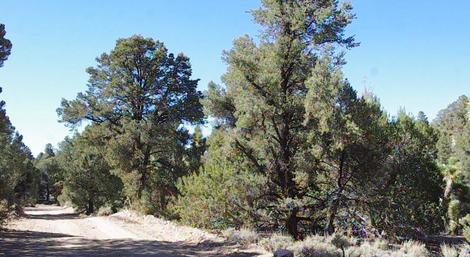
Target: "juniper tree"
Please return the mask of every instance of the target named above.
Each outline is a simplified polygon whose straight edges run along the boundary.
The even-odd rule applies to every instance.
[[[57,200],[57,197],[60,193],[60,189],[56,183],[60,181],[58,177],[61,173],[55,159],[55,153],[53,148],[51,144],[46,144],[44,151],[37,156],[35,160],[35,167],[39,170],[41,178],[40,189],[40,195],[46,202],[50,202],[51,195],[53,195],[55,199],[53,200]]]
[[[185,173],[182,160],[185,145],[189,135],[182,125],[189,123],[199,123],[203,117],[202,107],[199,101],[201,94],[196,88],[199,80],[193,79],[189,58],[182,54],[176,55],[169,53],[162,42],[138,36],[118,40],[114,49],[108,54],[102,54],[97,60],[98,66],[87,70],[90,76],[87,91],[79,94],[75,100],[63,100],[58,112],[62,121],[70,125],[77,125],[83,120],[99,126],[105,134],[110,151],[106,158],[123,181],[126,194],[132,204],[138,205],[143,202],[146,206],[160,210],[167,205],[167,196],[176,194],[174,184],[178,177]]]
[[[187,153],[187,157],[186,157],[188,165],[188,169],[191,173],[192,172],[198,171],[202,164],[203,159],[206,149],[206,138],[203,136],[202,131],[200,126],[196,126],[194,130],[194,132],[191,137],[191,142],[188,148]]]
[[[98,127],[88,126],[81,134],[77,134],[72,138],[67,138],[60,144],[60,148],[55,159],[59,166],[62,173],[62,193],[59,198],[63,202],[70,202],[80,210],[84,210],[88,214],[92,214],[102,206],[108,206],[113,208],[122,206],[122,183],[120,179],[113,174],[111,169],[105,158],[106,149]]]
[[[224,128],[229,127],[229,134],[233,145],[257,173],[266,175],[270,182],[266,185],[269,189],[264,198],[269,200],[264,208],[265,213],[271,216],[273,223],[280,223],[294,237],[299,238],[299,221],[311,219],[305,215],[305,210],[315,208],[304,199],[310,197],[306,193],[315,186],[311,179],[303,180],[306,174],[311,174],[314,167],[305,164],[314,160],[308,141],[308,132],[313,128],[305,123],[306,96],[310,93],[306,83],[312,78],[312,71],[317,64],[319,49],[329,46],[350,48],[357,45],[352,37],[344,36],[344,30],[354,17],[349,4],[340,5],[336,0],[320,1],[292,1],[264,0],[261,8],[252,12],[255,19],[264,28],[259,38],[259,44],[247,35],[235,40],[233,48],[224,54],[224,58],[228,65],[228,71],[222,78],[227,89],[218,91],[212,84],[206,103],[208,114],[217,118]],[[320,112],[314,119],[318,119],[324,114]],[[337,57],[339,66],[342,59]]]

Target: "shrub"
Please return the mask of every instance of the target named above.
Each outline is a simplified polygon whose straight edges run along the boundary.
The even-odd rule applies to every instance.
[[[332,244],[325,241],[325,239],[317,236],[309,236],[305,240],[294,243],[293,249],[295,256],[304,257],[340,257],[345,255]],[[333,240],[339,245],[343,245],[347,240],[343,240],[343,238],[338,237]]]
[[[463,231],[463,235],[466,240],[466,241],[470,243],[470,227],[464,227]]]
[[[445,257],[459,257],[459,253],[457,249],[455,247],[448,245],[444,244],[440,246],[442,256]]]
[[[97,213],[100,216],[106,216],[110,215],[114,213],[112,206],[108,205],[106,205],[101,207],[100,207]]]
[[[447,212],[449,219],[449,230],[451,234],[455,234],[457,232],[458,226],[458,218],[459,214],[460,202],[459,200],[451,200],[448,205],[448,214]]]
[[[425,245],[411,240],[408,241],[402,244],[402,246],[399,251],[403,253],[405,256],[412,257],[418,257],[429,256],[429,251],[426,249]]]
[[[346,252],[348,257],[427,257],[431,255],[427,250],[424,245],[413,241],[408,241],[402,244],[399,249],[395,250],[390,249],[385,241],[381,240],[376,241],[365,241],[362,245],[349,248]]]
[[[232,243],[236,243],[242,245],[248,245],[252,244],[257,243],[259,237],[258,234],[254,231],[247,229],[242,229],[238,230],[231,228],[230,228],[223,231],[222,234],[227,240],[228,241]]]
[[[352,247],[348,249],[347,248],[346,254],[347,256],[352,257],[375,257],[379,256],[381,257],[390,256],[388,251],[386,250],[388,249],[383,249],[379,248],[383,245],[372,242],[366,241],[361,245],[357,247]]]
[[[342,251],[342,253],[343,257],[345,257],[345,249],[351,246],[352,244],[347,238],[341,235],[337,234],[335,234],[331,239],[331,244],[332,244],[336,247]]]
[[[181,179],[177,186],[181,195],[177,200],[172,207],[180,218],[183,223],[198,227],[212,229],[224,229],[228,227],[238,227],[242,226],[249,227],[253,224],[252,207],[256,198],[264,183],[259,176],[251,174],[247,171],[237,170],[233,166],[218,167],[211,165],[207,165],[198,173],[194,173]]]
[[[293,239],[289,236],[284,235],[280,234],[274,234],[268,238],[265,238],[260,241],[259,245],[263,247],[266,251],[273,252],[280,249],[286,249],[290,248],[293,244],[294,243]]]
[[[470,245],[468,244],[464,244],[460,246],[459,257],[470,257]]]
[[[467,214],[465,217],[461,218],[459,222],[463,227],[463,235],[466,240],[466,241],[470,243],[470,214]]]

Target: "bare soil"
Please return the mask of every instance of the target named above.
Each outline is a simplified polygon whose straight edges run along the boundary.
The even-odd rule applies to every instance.
[[[142,216],[129,212],[124,212],[106,217],[83,217],[77,214],[70,208],[48,205],[37,205],[39,206],[26,208],[24,216],[10,221],[5,229],[0,232],[0,256],[159,256],[163,257],[184,256],[236,256],[241,257],[266,255],[263,251],[254,247],[246,249],[226,242],[218,236],[193,228],[178,225],[148,216]]]

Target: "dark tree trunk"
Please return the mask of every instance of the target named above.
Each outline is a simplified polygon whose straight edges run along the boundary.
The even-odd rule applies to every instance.
[[[91,197],[88,201],[88,205],[86,214],[89,215],[93,213],[94,213],[94,203],[92,198]]]
[[[295,240],[299,239],[298,226],[298,219],[297,215],[298,211],[297,209],[294,209],[290,214],[287,220],[286,221],[286,227],[288,231],[288,232]]]
[[[325,229],[326,234],[332,235],[335,231],[335,227],[334,223],[336,216],[339,203],[339,199],[335,199],[332,203],[332,206],[329,208],[328,217],[327,227]]]
[[[344,171],[346,153],[343,151],[340,158],[340,163],[338,172],[337,187],[337,192],[334,199],[331,204],[328,211],[328,219],[327,226],[324,231],[328,234],[333,234],[335,231],[335,226],[334,224],[339,206],[340,205],[343,192],[345,184],[343,180],[345,176]]]
[[[49,203],[50,201],[50,194],[49,181],[47,181],[46,184],[46,202]]]

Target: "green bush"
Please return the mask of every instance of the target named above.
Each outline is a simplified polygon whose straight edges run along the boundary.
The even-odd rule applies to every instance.
[[[470,214],[467,214],[465,217],[461,218],[459,222],[463,227],[463,235],[467,242],[470,242]]]
[[[202,228],[217,229],[224,229],[230,227],[251,227],[253,218],[252,215],[252,205],[262,185],[256,175],[240,170],[236,170],[232,167],[228,165],[224,167],[215,167],[211,165],[206,165],[206,167],[199,172],[183,178],[177,185],[181,195],[174,205],[173,208],[183,223]]]
[[[100,216],[108,216],[114,213],[115,213],[112,206],[110,205],[106,205],[101,207],[98,209],[97,215]]]
[[[448,208],[448,212],[447,212],[449,219],[449,232],[452,234],[456,234],[459,226],[458,218],[459,218],[460,201],[454,199],[449,202]]]

